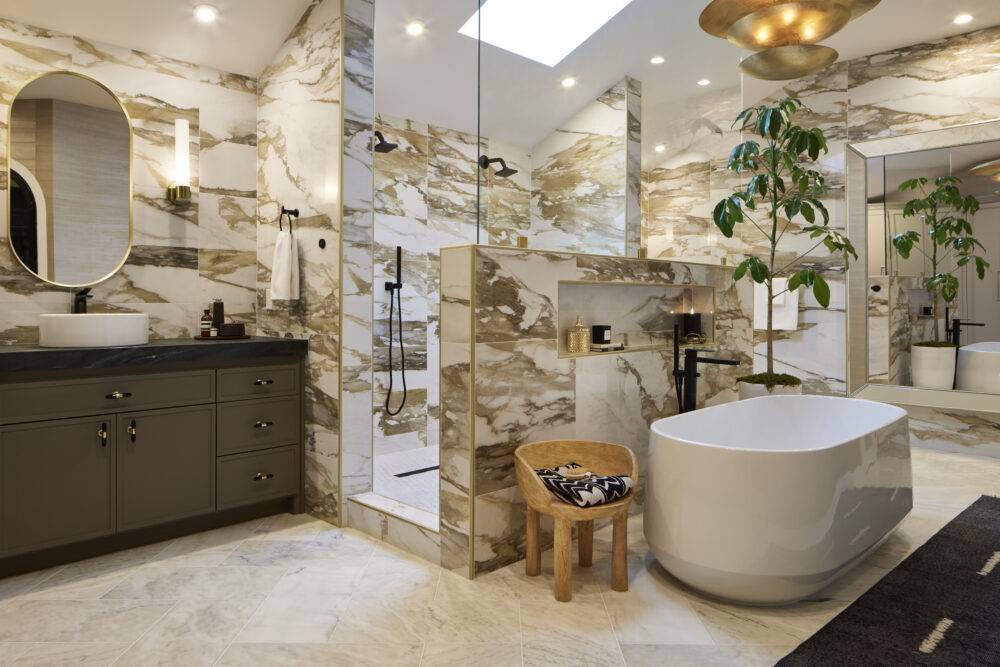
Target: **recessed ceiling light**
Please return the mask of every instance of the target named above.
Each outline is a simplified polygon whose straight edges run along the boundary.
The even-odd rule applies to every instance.
[[[657,144],[654,148],[654,152],[660,153],[664,152],[666,148],[666,146],[662,144]]]
[[[711,83],[709,79],[702,79],[697,82],[697,85],[702,86],[707,86]]]
[[[411,36],[419,36],[424,33],[425,29],[424,24],[420,21],[412,21],[406,25],[406,33]]]
[[[214,6],[206,4],[199,4],[194,9],[194,15],[197,20],[203,23],[212,23],[217,19],[218,11]]]
[[[561,85],[565,88],[570,88],[576,85],[576,79],[573,77],[567,77],[561,80]]]
[[[656,65],[657,65],[661,64],[665,62],[665,58],[661,56],[655,56],[650,59],[650,63]]]
[[[966,24],[972,21],[973,17],[968,14],[960,14],[953,19],[954,23],[959,25]]]
[[[458,31],[462,34],[551,67],[555,66],[629,4],[633,0],[548,0],[541,2],[534,0],[486,0]]]

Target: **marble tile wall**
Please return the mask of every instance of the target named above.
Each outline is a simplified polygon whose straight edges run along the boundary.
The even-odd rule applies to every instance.
[[[14,94],[28,80],[46,72],[66,70],[89,76],[108,86],[119,96],[131,117],[134,138],[133,191],[134,245],[128,261],[114,277],[94,287],[93,312],[148,312],[153,338],[187,337],[196,334],[201,312],[214,297],[222,298],[234,320],[246,322],[252,332],[256,323],[255,298],[256,229],[254,225],[256,144],[256,81],[242,76],[0,19],[0,152],[6,151],[7,116]],[[0,344],[37,343],[37,315],[49,312],[69,312],[71,291],[45,284],[24,270],[10,251],[6,238],[6,205],[0,217]],[[165,188],[171,184],[173,171],[173,127],[177,117],[190,120],[192,197],[188,204],[175,205],[165,200]],[[0,189],[7,189],[4,169]]]
[[[585,281],[707,285],[716,290],[716,342],[720,350],[738,356],[743,363],[738,367],[707,366],[700,387],[700,399],[708,404],[734,399],[735,377],[748,371],[751,361],[752,289],[746,284],[733,285],[730,269],[704,265],[509,248],[478,247],[444,249],[443,279],[449,286],[442,322],[448,353],[442,364],[442,413],[450,417],[442,432],[442,460],[451,460],[448,485],[454,489],[455,544],[472,539],[473,573],[490,571],[523,557],[524,507],[514,477],[512,454],[517,445],[543,439],[578,438],[618,442],[634,448],[643,470],[650,422],[676,412],[676,396],[670,381],[670,349],[660,349],[581,358],[561,358],[558,354],[558,281]],[[636,509],[641,508],[642,480]],[[448,509],[442,510],[442,531]]]
[[[343,95],[341,81],[343,26],[340,1],[316,0],[310,5],[260,78],[257,102],[257,283],[258,330],[265,335],[301,338],[309,341],[306,384],[306,510],[335,524],[340,521],[341,353],[344,290],[341,282],[342,202],[346,205],[349,197],[341,195],[341,165],[354,148],[358,138],[348,133],[349,119],[341,120]],[[266,295],[278,226],[276,222],[282,205],[301,211],[294,228],[299,248],[301,292],[298,301],[267,303]],[[350,201],[365,195],[352,192]],[[318,246],[322,238],[326,241],[325,249]]]
[[[725,134],[738,108],[789,94],[798,95],[814,112],[802,122],[824,128],[831,150],[820,162],[831,190],[827,202],[833,227],[846,228],[844,177],[844,152],[847,142],[902,135],[1000,117],[1000,71],[994,67],[1000,26],[843,62],[808,77],[775,87],[769,84],[744,78],[742,100],[730,95],[730,107],[717,119],[697,110],[684,122],[697,129],[693,149],[708,155],[675,161],[679,172],[669,173],[674,164],[644,172],[644,240],[651,256],[705,257],[717,262],[736,259],[760,246],[747,234],[722,248],[711,247],[721,238],[713,229],[710,207],[704,210],[704,192],[710,188],[709,203],[718,200],[729,188],[716,191],[712,176],[722,170],[705,168],[705,163],[720,165],[737,138]],[[830,309],[824,310],[807,293],[801,296],[799,330],[781,333],[775,347],[778,370],[800,376],[808,393],[842,393],[846,391],[847,343],[846,339],[845,272],[840,259],[819,249],[809,255],[807,265],[822,270],[833,291]],[[668,141],[668,152],[682,154],[689,149],[687,135]],[[798,239],[785,247],[788,254],[808,248],[807,239]],[[762,336],[759,331],[756,360],[758,370],[763,363]],[[705,140],[705,150],[698,145],[698,131],[718,141]]]
[[[637,235],[635,226],[641,215],[639,163],[641,84],[627,77],[572,116],[555,131],[531,149],[531,243],[533,247],[621,256],[626,254],[627,222],[631,221],[631,236],[634,242]]]

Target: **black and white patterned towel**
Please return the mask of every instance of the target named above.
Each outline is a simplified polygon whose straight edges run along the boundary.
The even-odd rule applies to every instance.
[[[601,476],[592,474],[582,479],[567,479],[566,472],[583,467],[573,461],[557,468],[542,468],[534,470],[547,486],[560,500],[582,507],[594,506],[611,502],[627,495],[633,486],[633,480],[628,476]]]

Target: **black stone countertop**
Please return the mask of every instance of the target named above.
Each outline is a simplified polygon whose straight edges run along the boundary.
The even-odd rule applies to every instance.
[[[0,377],[5,373],[63,370],[78,370],[135,367],[154,367],[166,365],[249,361],[263,358],[289,356],[297,359],[307,353],[307,341],[299,339],[264,337],[252,337],[242,340],[206,341],[191,339],[175,339],[153,340],[146,345],[99,348],[48,348],[35,345],[0,346]]]

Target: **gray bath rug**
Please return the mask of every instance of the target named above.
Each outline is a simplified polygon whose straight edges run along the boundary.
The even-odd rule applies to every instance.
[[[858,599],[794,651],[779,662],[779,666],[824,665],[1000,665],[1000,498],[983,496],[965,510]]]

